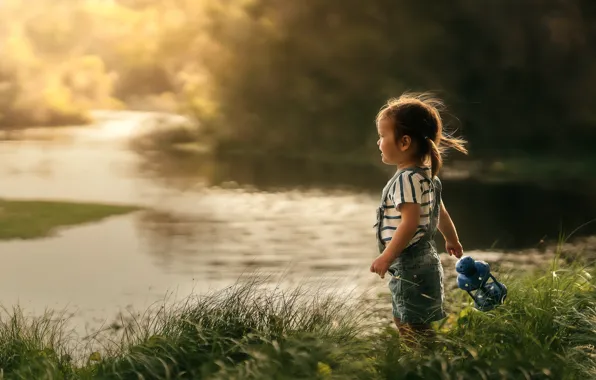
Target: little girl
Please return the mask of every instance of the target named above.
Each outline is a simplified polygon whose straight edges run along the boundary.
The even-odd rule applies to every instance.
[[[446,317],[444,310],[443,269],[434,242],[437,228],[445,237],[447,253],[460,258],[463,252],[455,227],[441,199],[441,182],[436,176],[442,165],[441,153],[445,145],[467,154],[463,140],[443,135],[442,121],[439,113],[440,101],[423,94],[417,95],[406,94],[397,99],[391,99],[379,112],[376,121],[379,138],[378,143],[383,163],[396,166],[397,171],[383,189],[381,203],[377,211],[376,235],[381,255],[372,263],[370,270],[384,278],[386,271],[392,275],[389,285],[392,297],[393,316],[400,333],[405,339],[413,334],[432,335],[430,323]]]

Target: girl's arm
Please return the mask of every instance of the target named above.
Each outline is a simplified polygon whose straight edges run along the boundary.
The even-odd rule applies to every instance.
[[[382,255],[386,257],[392,263],[401,253],[403,251],[414,236],[418,228],[420,221],[420,204],[414,203],[404,203],[400,205],[401,221],[393,235],[391,240],[385,249]]]
[[[401,253],[405,248],[415,234],[419,224],[420,216],[420,205],[415,203],[403,203],[400,207],[400,211],[402,217],[401,221],[393,235],[391,241],[387,245],[383,253],[375,260],[373,262],[370,268],[370,271],[378,274],[382,279],[392,263]]]
[[[459,259],[463,253],[463,249],[459,241],[459,238],[454,224],[442,200],[441,202],[440,209],[439,223],[438,228],[442,234],[446,242],[446,248],[447,252],[451,255],[455,255]]]

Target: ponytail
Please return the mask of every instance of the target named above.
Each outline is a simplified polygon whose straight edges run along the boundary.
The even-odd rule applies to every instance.
[[[438,144],[430,137],[426,138],[429,146],[429,153],[431,161],[431,170],[433,178],[439,172],[442,167],[443,163],[442,153],[445,149],[444,150],[444,146],[448,148],[452,148],[466,155],[468,152],[464,145],[466,141],[462,139],[443,135],[438,138],[439,142]]]
[[[468,152],[467,148],[463,145],[467,142],[463,139],[450,136],[446,135],[442,135],[440,141],[440,145],[445,145],[446,147],[454,149],[464,154],[468,154]]]
[[[432,177],[435,177],[441,168],[443,163],[441,153],[438,147],[435,143],[431,138],[426,138],[429,145],[430,156],[431,162],[431,169]]]

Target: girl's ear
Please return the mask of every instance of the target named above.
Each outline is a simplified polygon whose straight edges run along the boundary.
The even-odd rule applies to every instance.
[[[412,142],[412,140],[410,136],[406,135],[403,135],[398,144],[399,149],[402,151],[407,151],[410,146]]]

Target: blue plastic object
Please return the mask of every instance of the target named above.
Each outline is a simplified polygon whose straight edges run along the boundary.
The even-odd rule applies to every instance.
[[[457,261],[456,266],[456,270],[458,273],[457,279],[458,287],[468,293],[474,301],[474,307],[481,311],[488,311],[493,309],[504,302],[507,295],[507,289],[505,285],[497,281],[495,277],[490,272],[490,268],[489,264],[483,261],[477,261],[469,256],[464,256]]]

